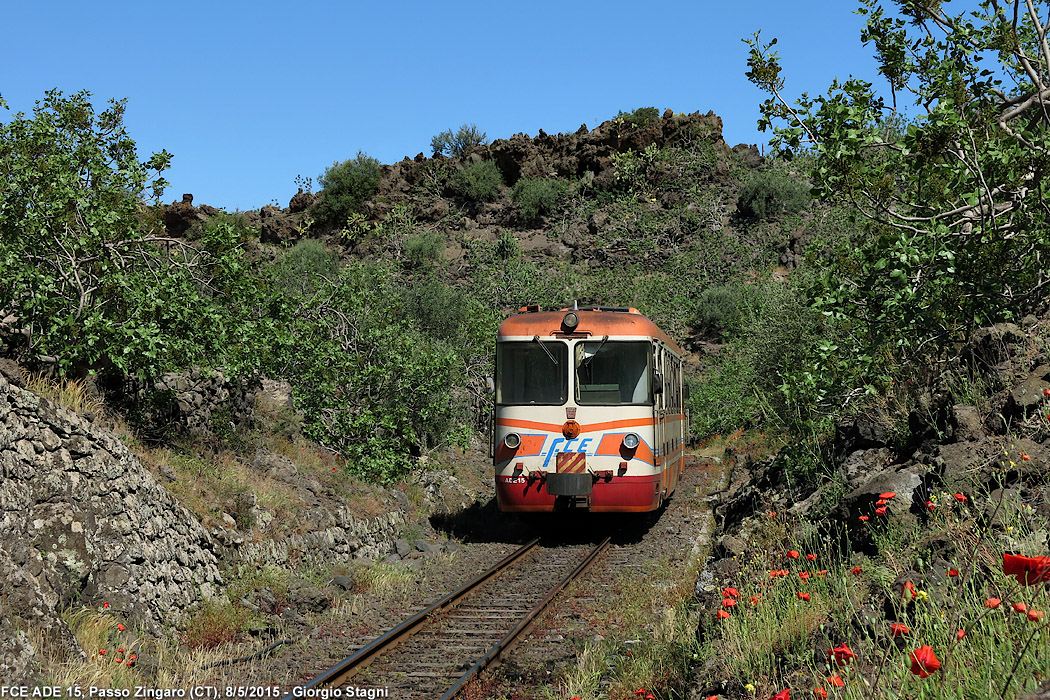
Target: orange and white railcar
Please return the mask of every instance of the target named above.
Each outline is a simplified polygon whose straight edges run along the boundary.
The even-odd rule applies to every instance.
[[[502,323],[497,336],[493,446],[496,494],[500,510],[510,512],[539,512],[585,508],[592,512],[642,512],[658,509],[675,490],[683,469],[687,424],[683,408],[682,349],[655,324],[631,307],[577,307],[547,312],[528,306]]]

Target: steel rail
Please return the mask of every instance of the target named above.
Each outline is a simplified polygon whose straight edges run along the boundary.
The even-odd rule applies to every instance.
[[[392,648],[409,637],[426,624],[428,619],[441,613],[458,603],[465,596],[524,556],[538,545],[540,538],[535,538],[499,562],[461,587],[374,640],[306,684],[298,687],[304,691],[320,687],[331,687],[350,678],[370,663],[374,657]],[[285,696],[285,700],[304,696],[293,692]]]
[[[583,561],[559,583],[505,636],[498,642],[472,667],[461,677],[451,689],[442,696],[440,700],[451,700],[463,689],[465,685],[513,645],[519,637],[530,629],[539,615],[545,610],[558,593],[590,567],[596,558],[608,548],[611,541],[611,537],[607,537],[599,543]]]

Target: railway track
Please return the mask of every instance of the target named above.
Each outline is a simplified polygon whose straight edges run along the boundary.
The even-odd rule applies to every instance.
[[[450,700],[483,670],[508,650],[565,587],[584,572],[610,545],[608,537],[595,546],[543,546],[538,538],[529,542],[477,577],[364,646],[299,688],[287,697],[319,697],[323,689],[385,688],[390,697]]]

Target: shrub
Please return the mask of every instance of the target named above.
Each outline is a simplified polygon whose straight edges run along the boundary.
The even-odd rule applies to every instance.
[[[736,329],[743,313],[749,292],[748,286],[742,284],[728,284],[707,288],[700,295],[696,303],[696,323],[720,334]]]
[[[482,161],[475,163],[471,163],[457,170],[450,179],[450,187],[454,193],[466,199],[474,202],[491,201],[497,198],[503,185],[502,175],[493,161]]]
[[[317,221],[335,226],[341,226],[351,213],[360,211],[362,205],[378,191],[380,176],[380,162],[359,151],[355,158],[334,164],[318,177],[318,181],[322,188],[316,210]]]
[[[460,335],[463,327],[467,320],[468,304],[462,293],[439,279],[427,277],[405,290],[405,305],[408,315],[427,333],[445,340],[451,340]]]
[[[461,156],[473,147],[487,144],[487,135],[474,124],[464,124],[454,133],[450,130],[444,131],[433,137],[431,143],[434,155],[442,154],[452,157]]]
[[[809,186],[806,182],[776,171],[765,171],[757,174],[745,185],[738,199],[738,210],[743,214],[754,219],[763,219],[783,214],[795,213],[805,207],[810,200]]]
[[[275,266],[276,287],[284,295],[290,297],[302,296],[313,292],[322,283],[321,276],[332,280],[338,271],[338,256],[326,249],[321,242],[314,239],[303,239],[285,253]]]
[[[659,119],[659,110],[654,107],[642,107],[636,109],[629,113],[619,112],[616,119],[631,127],[643,127],[653,123]]]
[[[403,250],[406,261],[409,267],[418,269],[430,267],[442,258],[445,242],[441,234],[431,231],[425,231],[419,234],[406,239]]]
[[[208,649],[216,647],[234,640],[246,622],[248,615],[246,610],[236,607],[229,602],[207,601],[191,616],[184,633],[184,641],[187,646],[194,649],[204,648]]]
[[[568,189],[568,184],[562,180],[552,179],[521,178],[515,185],[512,192],[512,199],[517,206],[521,217],[527,221],[532,221],[553,211]]]

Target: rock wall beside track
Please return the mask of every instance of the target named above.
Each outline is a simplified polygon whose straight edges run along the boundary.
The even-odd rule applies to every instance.
[[[120,440],[83,418],[0,377],[0,602],[0,677],[6,682],[25,681],[33,676],[31,651],[34,641],[80,650],[59,612],[72,606],[110,604],[113,614],[146,633],[160,633],[189,607],[219,591],[222,584],[214,541],[193,515],[162,487]]]

